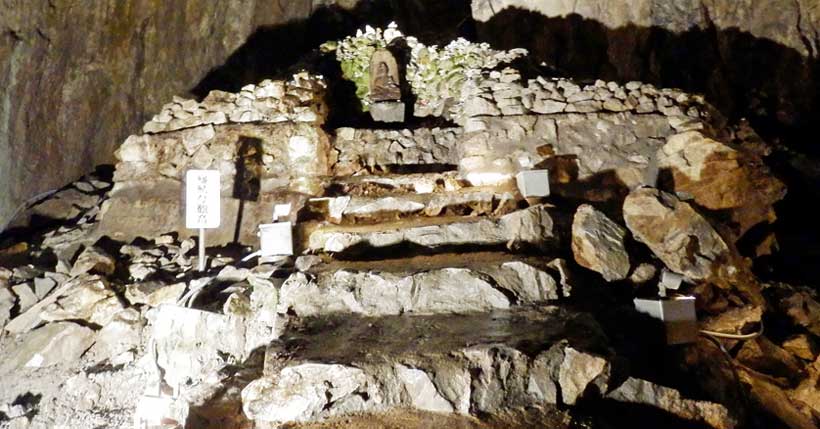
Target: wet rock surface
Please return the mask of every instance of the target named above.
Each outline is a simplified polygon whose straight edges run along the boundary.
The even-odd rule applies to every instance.
[[[530,374],[528,362],[548,360],[565,346],[561,341],[605,353],[603,338],[592,320],[577,314],[568,314],[554,308],[508,310],[478,315],[363,318],[353,317],[308,319],[294,329],[295,334],[284,336],[267,351],[265,377],[250,384],[242,393],[246,412],[264,421],[296,421],[315,420],[342,412],[368,412],[400,407],[410,407],[422,410],[466,414],[475,408],[490,413],[501,410],[506,404],[555,403],[555,396],[526,388],[538,383],[554,391],[556,380],[538,378],[544,374]],[[307,395],[299,407],[288,407],[300,391]],[[313,390],[312,385],[329,385],[328,395]],[[507,392],[499,391],[496,383],[508,383]],[[278,356],[291,356],[286,363],[278,364]],[[354,348],[348,346],[352,341],[363,346]]]
[[[322,125],[333,117],[334,80],[305,72],[244,87],[233,93],[214,91],[201,101],[176,98],[119,148],[116,170],[100,170],[28,207],[20,217],[31,222],[0,237],[0,427],[95,427],[166,423],[171,427],[354,427],[437,427],[713,427],[815,427],[819,298],[811,287],[764,281],[767,235],[784,188],[768,169],[756,167],[767,154],[724,123],[700,96],[640,83],[582,82],[534,75],[506,66],[523,51],[500,51],[458,39],[440,50],[409,40],[417,118],[383,129],[364,128],[370,123]],[[190,168],[218,169],[221,176],[222,227],[207,231],[205,270],[200,272],[196,233],[182,224],[184,174]],[[657,299],[660,285],[670,294],[695,296],[697,321],[661,322],[635,311],[633,298]],[[273,222],[273,206],[288,204],[291,210],[277,219],[291,221],[294,255],[255,255],[258,224]],[[384,31],[367,28],[338,45],[335,60],[356,49],[367,50],[387,37],[404,38],[393,26]],[[553,196],[525,196],[514,186],[516,173],[547,168]],[[679,326],[704,329],[695,342],[667,348],[664,331]],[[460,70],[432,91],[418,86],[419,76],[448,66]],[[479,55],[477,66],[447,55],[456,53]],[[423,55],[446,57],[422,64]]]

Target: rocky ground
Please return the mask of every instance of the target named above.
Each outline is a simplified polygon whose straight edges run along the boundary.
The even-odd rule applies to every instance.
[[[116,167],[101,168],[26,208],[0,240],[0,428],[178,427],[198,428],[433,427],[712,427],[817,427],[820,408],[818,351],[820,303],[815,289],[760,279],[756,270],[776,249],[776,205],[787,189],[764,164],[769,153],[751,129],[728,125],[699,97],[639,83],[592,82],[583,85],[567,79],[525,78],[515,69],[477,70],[426,102],[426,113],[451,119],[447,127],[325,129],[327,81],[304,72],[287,81],[265,81],[234,94],[215,92],[201,101],[176,99],[118,149]],[[221,171],[222,226],[209,232],[206,270],[198,271],[197,240],[180,219],[184,172],[191,167]],[[257,224],[269,222],[273,205],[286,202],[293,206],[295,256],[241,259],[255,250]],[[657,298],[659,294],[695,296],[698,322],[666,325],[634,310],[633,298]],[[514,179],[517,172],[548,167],[550,195],[524,195]],[[666,345],[667,333],[682,333],[688,343]],[[473,49],[463,41],[453,49]]]

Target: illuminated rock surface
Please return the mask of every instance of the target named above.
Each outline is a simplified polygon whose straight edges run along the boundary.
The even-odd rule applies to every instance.
[[[709,427],[724,429],[775,419],[793,427],[815,427],[818,329],[815,290],[758,280],[760,257],[777,249],[770,229],[785,188],[769,169],[756,167],[766,156],[753,132],[732,126],[699,95],[638,82],[585,81],[543,76],[527,68],[523,50],[501,50],[459,39],[435,47],[404,36],[394,25],[383,31],[369,26],[304,58],[309,72],[290,73],[194,99],[174,97],[120,145],[115,169],[101,168],[20,212],[30,227],[9,231],[0,250],[0,427],[91,427],[132,425],[135,419],[173,420],[181,427],[367,427],[368,421],[403,427]],[[663,268],[685,275],[679,293],[696,296],[701,327],[744,338],[725,340],[723,350],[705,338],[672,351],[664,344],[663,324],[635,312],[631,299],[655,297],[654,279]],[[369,104],[352,94],[368,76],[360,74],[367,53],[394,40],[405,42],[406,122],[379,129],[357,108]],[[206,268],[198,272],[197,231],[184,227],[184,176],[190,168],[220,171],[221,226],[206,232]],[[281,219],[293,223],[293,255],[244,258],[259,246],[258,225],[273,222],[273,206],[291,205]],[[550,197],[524,197],[515,188],[514,175],[530,169],[548,170]],[[761,336],[751,338],[769,319],[778,321]]]

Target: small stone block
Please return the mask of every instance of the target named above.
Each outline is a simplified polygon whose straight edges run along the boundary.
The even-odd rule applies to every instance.
[[[550,195],[549,178],[548,170],[544,169],[545,170],[528,170],[519,172],[516,176],[516,180],[518,188],[523,197],[527,198],[532,197],[545,197]]]
[[[370,112],[373,119],[379,122],[403,122],[405,117],[405,106],[403,102],[378,102],[372,104],[370,107]]]
[[[286,255],[293,255],[293,249],[292,226],[291,222],[278,222],[276,223],[259,225],[259,233],[261,245],[261,256]]]
[[[676,344],[681,344],[694,342],[697,338],[698,333],[697,322],[695,311],[695,297],[676,297],[671,299],[659,299],[655,300],[645,299],[634,299],[634,304],[637,311],[664,322],[666,330],[667,344],[671,345]]]

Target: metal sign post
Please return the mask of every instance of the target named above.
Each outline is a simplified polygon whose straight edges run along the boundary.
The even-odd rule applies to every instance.
[[[205,271],[206,260],[205,253],[205,229],[218,228],[220,224],[220,176],[218,170],[188,170],[186,174],[186,228],[199,229],[199,259],[198,267],[199,271]]]
[[[199,232],[199,238],[198,261],[198,269],[200,272],[205,271],[205,229],[200,227]]]

